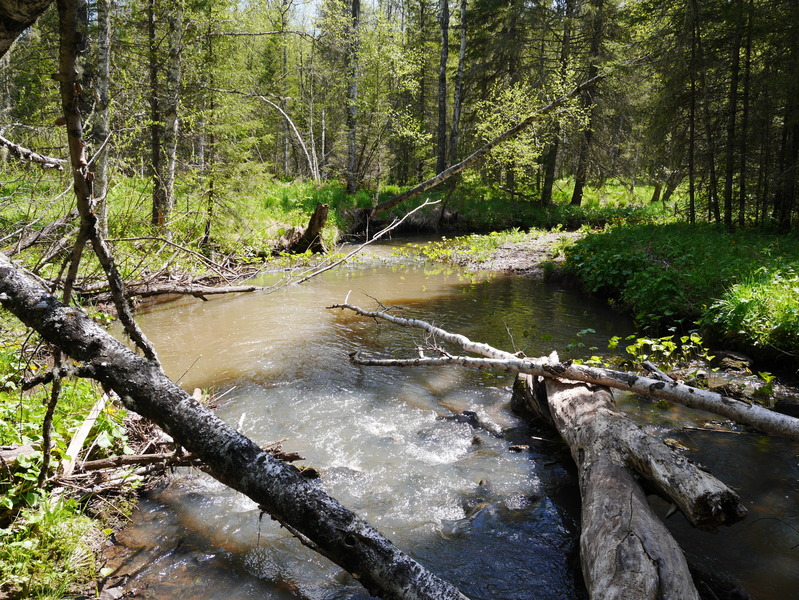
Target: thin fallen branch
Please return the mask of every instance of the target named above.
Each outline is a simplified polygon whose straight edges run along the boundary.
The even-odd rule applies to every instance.
[[[463,335],[451,333],[421,320],[400,318],[381,311],[368,311],[350,304],[340,304],[329,307],[351,310],[366,317],[384,320],[403,326],[419,328],[438,338],[457,345],[466,350],[489,358],[478,358],[463,356],[422,357],[410,359],[363,359],[358,352],[352,355],[353,361],[361,365],[404,366],[457,365],[475,368],[523,373],[553,378],[559,378],[596,384],[631,392],[638,395],[663,399],[679,403],[691,408],[718,414],[744,425],[752,427],[764,432],[799,441],[799,419],[772,411],[757,404],[724,396],[718,393],[693,387],[677,381],[667,382],[633,374],[604,368],[573,364],[569,361],[552,364],[519,357],[486,344],[473,342]]]
[[[39,164],[44,168],[53,169],[60,171],[64,171],[65,160],[42,155],[15,143],[0,135],[0,146],[7,148],[11,153],[22,160]]]
[[[197,258],[215,270],[221,275],[220,271],[226,271],[230,274],[236,275],[232,269],[214,261],[200,253],[184,246],[162,237],[152,236],[144,236],[142,237],[120,238],[107,239],[106,242],[110,244],[121,242],[150,241],[157,241],[180,250]]]
[[[199,466],[203,461],[195,454],[190,453],[168,452],[155,453],[134,455],[122,455],[83,462],[77,466],[78,473],[83,473],[101,470],[118,468],[126,466],[146,466],[156,464],[161,464],[168,467],[183,466]],[[263,448],[265,452],[279,460],[286,462],[294,462],[305,459],[297,452],[285,452],[280,444],[275,444]],[[66,471],[62,477],[69,477]]]

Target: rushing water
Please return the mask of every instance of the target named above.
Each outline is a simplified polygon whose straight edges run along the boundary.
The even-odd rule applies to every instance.
[[[139,320],[156,347],[168,373],[190,390],[198,386],[215,391],[219,415],[261,444],[283,440],[284,449],[297,452],[322,475],[320,482],[329,493],[358,512],[400,547],[475,599],[584,598],[576,548],[580,501],[567,456],[556,443],[530,437],[533,432],[508,411],[510,376],[452,368],[362,368],[349,363],[348,354],[357,349],[377,355],[414,356],[417,347],[434,342],[419,334],[324,307],[345,300],[368,308],[397,305],[396,313],[425,319],[475,339],[535,356],[579,342],[583,352],[631,329],[630,322],[601,305],[554,286],[506,275],[472,274],[440,266],[424,268],[396,261],[385,260],[347,267],[272,294],[249,294],[202,301],[186,300],[156,307]],[[170,485],[144,499],[130,527],[118,537],[131,551],[123,571],[131,576],[127,587],[149,598],[366,598],[364,590],[340,569],[300,545],[249,500],[198,473],[181,472]],[[785,521],[758,526],[766,534],[780,528],[780,543],[790,543],[790,527],[797,525],[796,459],[786,459],[793,447],[762,453],[794,479],[778,489],[788,494]],[[713,549],[715,537],[711,536],[706,549],[692,546],[696,559],[709,569],[719,568],[749,584],[752,578]],[[715,458],[739,453],[739,446],[717,448],[717,438],[694,443]],[[794,566],[781,564],[771,570],[768,584],[798,576]],[[636,409],[657,433],[663,428],[647,405]],[[692,534],[674,518],[676,532],[693,544]],[[465,411],[476,413],[476,423],[452,417]],[[734,534],[722,543],[746,548]],[[529,445],[528,452],[510,451],[517,445]],[[756,598],[783,598],[787,595],[752,595]],[[774,499],[757,497],[771,507]],[[778,561],[764,548],[762,556]]]

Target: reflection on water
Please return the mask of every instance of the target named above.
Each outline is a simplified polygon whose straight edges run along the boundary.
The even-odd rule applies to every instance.
[[[160,306],[139,320],[156,346],[168,374],[188,388],[212,388],[222,397],[219,415],[261,444],[282,440],[285,449],[298,452],[322,474],[321,483],[329,493],[364,516],[398,546],[475,599],[584,598],[576,553],[577,489],[550,442],[532,442],[529,452],[510,452],[512,445],[529,444],[529,429],[508,411],[510,376],[456,369],[386,369],[354,367],[347,354],[357,348],[377,354],[414,355],[416,347],[432,342],[421,334],[324,308],[345,299],[372,309],[376,300],[401,312],[509,350],[519,350],[536,357],[575,341],[580,330],[594,329],[579,339],[587,349],[630,330],[629,322],[606,308],[562,289],[511,276],[467,275],[444,266],[426,270],[406,264],[391,262],[344,268],[274,294],[252,294],[201,301],[191,299]],[[182,473],[172,484],[144,500],[133,524],[119,538],[136,552],[123,568],[132,576],[129,587],[147,598],[366,598],[365,592],[338,568],[303,547],[246,498],[197,473]],[[448,417],[466,410],[476,412],[476,424]],[[796,524],[795,488],[790,519]],[[733,575],[749,577],[736,568]]]

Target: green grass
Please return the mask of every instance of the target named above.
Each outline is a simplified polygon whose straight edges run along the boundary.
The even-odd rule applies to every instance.
[[[13,524],[6,528],[0,528],[0,583],[0,593],[13,598],[34,598],[58,600],[84,592],[95,581],[98,569],[96,555],[105,537],[92,520],[81,514],[74,502],[66,500],[49,500],[39,503],[36,507],[23,510]]]
[[[795,359],[799,358],[799,264],[795,260],[793,268],[762,268],[730,288],[705,311],[702,320],[704,326],[717,332],[718,336],[728,340],[738,346],[787,355]]]
[[[586,290],[619,304],[633,313],[641,327],[656,332],[679,322],[690,323],[700,319],[707,333],[742,347],[799,357],[799,326],[797,322],[797,291],[796,274],[799,270],[799,239],[795,236],[780,236],[754,230],[743,230],[733,233],[708,225],[667,224],[618,227],[584,238],[567,251],[566,268],[580,279]]]

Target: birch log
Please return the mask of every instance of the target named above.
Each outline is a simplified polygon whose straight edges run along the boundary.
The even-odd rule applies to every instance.
[[[691,523],[698,528],[713,531],[720,525],[734,523],[745,517],[747,511],[741,503],[738,494],[707,472],[699,468],[680,453],[650,435],[623,413],[617,410],[609,389],[555,379],[519,374],[514,385],[513,404],[524,408],[556,428],[571,449],[576,462],[590,444],[592,452],[609,456],[617,463],[648,482],[653,490],[677,506]]]
[[[126,407],[157,423],[178,443],[201,458],[218,480],[249,497],[308,546],[335,562],[358,579],[371,594],[387,599],[465,599],[454,586],[441,580],[398,549],[366,522],[302,477],[296,468],[278,460],[224,422],[166,377],[159,366],[138,356],[96,324],[81,311],[62,304],[0,253],[0,303],[24,323],[85,367],[83,372],[92,372],[95,379],[116,392]]]
[[[690,386],[678,381],[666,382],[651,378],[604,368],[575,364],[570,361],[552,363],[538,359],[522,358],[514,354],[497,349],[487,344],[474,342],[464,335],[452,333],[421,320],[401,318],[382,311],[368,311],[350,304],[340,304],[329,307],[351,310],[361,315],[394,323],[401,326],[419,328],[436,338],[457,345],[465,350],[488,358],[450,355],[409,359],[367,359],[356,352],[351,356],[358,364],[378,366],[412,366],[457,365],[482,369],[522,373],[552,378],[558,378],[600,385],[631,392],[638,395],[663,399],[685,405],[690,408],[712,412],[764,432],[799,441],[799,419],[773,411],[755,403],[724,396],[718,393]]]

